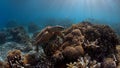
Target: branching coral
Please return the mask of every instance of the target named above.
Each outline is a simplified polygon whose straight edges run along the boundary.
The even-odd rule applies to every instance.
[[[100,68],[100,63],[98,63],[98,62],[94,60],[95,61],[91,61],[90,57],[87,55],[83,57],[81,57],[76,61],[78,62],[74,62],[72,63],[70,62],[69,64],[65,64],[67,65],[67,68]]]

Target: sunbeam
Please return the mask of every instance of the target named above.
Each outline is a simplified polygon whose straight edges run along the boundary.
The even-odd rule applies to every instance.
[[[1,5],[0,10],[2,10],[2,13],[0,14],[7,14],[8,11],[9,15],[7,16],[8,20],[9,18],[12,19],[16,18],[18,20],[24,21],[26,19],[27,21],[31,20],[33,21],[40,18],[51,18],[49,17],[58,18],[68,18],[73,19],[77,22],[84,20],[88,18],[92,18],[105,21],[110,22],[120,22],[120,4],[119,6],[120,1],[118,0],[51,0],[53,1],[49,0],[24,0],[26,1],[22,0],[21,2],[17,2],[16,0],[9,1],[11,0],[6,0],[3,5],[1,1],[0,4],[1,2],[0,6]],[[3,10],[2,5],[5,6],[6,8],[4,9]],[[4,4],[8,4],[6,5],[4,5]],[[19,1],[21,0],[17,0]],[[4,13],[5,12],[7,13]]]

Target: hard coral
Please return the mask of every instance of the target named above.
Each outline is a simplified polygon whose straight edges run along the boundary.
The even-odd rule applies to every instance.
[[[55,41],[60,40],[57,38],[62,38],[63,37],[61,32],[64,28],[61,26],[49,26],[44,29],[39,33],[38,34],[35,39],[35,42],[32,44],[36,45],[36,49],[37,53],[39,49],[38,50],[38,45],[43,44],[45,45],[43,46],[42,46],[45,52],[45,54],[46,52],[48,56],[48,51],[51,52],[51,51],[48,50],[52,50],[54,50],[52,48],[50,49],[48,47],[50,46],[45,46],[50,44],[48,43],[52,41],[50,40],[54,41],[57,40]],[[54,44],[57,44],[57,46],[59,42],[57,43],[57,42],[53,44],[53,48],[54,48]],[[46,48],[47,48],[49,49],[47,50]],[[56,47],[56,46],[55,45],[55,47]]]
[[[100,68],[100,66],[99,62],[107,63],[106,62],[105,60],[104,62],[104,58],[111,57],[114,59],[119,60],[117,59],[116,58],[116,45],[120,44],[119,43],[119,40],[116,34],[115,33],[109,26],[105,25],[98,25],[92,24],[89,22],[82,22],[82,23],[75,25],[63,31],[61,29],[60,32],[58,27],[58,29],[50,28],[52,27],[47,28],[38,34],[36,38],[35,44],[38,45],[42,43],[43,43],[43,47],[42,45],[43,50],[45,53],[47,58],[49,58],[49,60],[54,59],[51,61],[53,61],[55,65],[54,66],[56,67],[64,65],[63,63],[67,63],[76,61],[80,56],[84,57],[86,53],[87,54],[92,58],[90,60],[84,59],[86,58],[80,59],[80,65],[82,65],[84,66],[82,67],[96,68]],[[60,36],[58,32],[59,32],[62,33],[63,36]],[[45,38],[47,37],[45,36],[49,36],[50,37]],[[44,39],[47,39],[47,40],[46,42]],[[74,65],[73,63],[72,67]],[[56,30],[58,31],[57,33]],[[48,40],[47,38],[49,38]],[[86,60],[88,61],[85,61]],[[116,61],[115,62],[116,64]],[[86,64],[84,65],[83,64]]]
[[[116,46],[117,52],[117,60],[119,61],[117,61],[119,65],[120,63],[120,45],[118,45]]]
[[[90,48],[87,49],[84,44],[89,43],[86,41],[92,42],[96,40],[96,38],[98,43],[94,44],[95,48],[94,52],[93,50],[94,53],[89,54],[91,53],[87,53],[93,57],[91,58],[93,58],[100,61],[104,59],[102,59],[104,55],[104,57],[106,57],[112,53],[114,53],[116,49],[115,48],[118,43],[119,45],[119,41],[117,35],[115,33],[109,26],[105,25],[98,25],[92,24],[89,22],[83,22],[77,25],[75,25],[71,27],[64,31],[65,36],[71,36],[71,39],[68,40],[67,41],[73,42],[70,40],[73,39],[74,36],[77,36],[75,35],[72,36],[71,33],[73,31],[76,29],[79,29],[84,38],[82,38],[83,42],[82,41],[82,45],[85,51],[87,52],[89,51],[88,49]],[[76,43],[76,39],[82,37],[80,36],[79,36],[72,41],[75,41]],[[98,48],[96,50],[96,47],[100,47]],[[91,44],[90,47],[91,49]]]
[[[39,60],[35,58],[38,56],[35,54],[26,54],[23,61],[24,61],[24,64],[30,64],[28,65],[33,66],[37,65],[38,61]]]
[[[10,68],[17,68],[25,66],[24,65],[22,61],[21,51],[19,50],[15,50],[13,51],[9,51],[7,56],[7,60]]]
[[[53,36],[59,34],[63,29],[63,27],[61,26],[55,26],[51,27],[53,26],[49,26],[44,29],[39,33],[37,35],[35,39],[34,45],[38,45],[39,44],[48,42]]]
[[[117,68],[116,63],[112,58],[106,58],[103,62],[101,66],[103,67],[101,68]]]
[[[84,48],[83,50],[82,46],[78,46],[74,47],[71,46],[67,46],[63,51],[63,55],[66,60],[71,61],[78,59],[79,57],[84,55]]]
[[[72,63],[71,61],[69,64],[65,64],[67,65],[67,68],[100,68],[101,66],[98,62],[94,60],[95,61],[91,61],[90,57],[86,55],[84,57],[80,57],[77,61]]]

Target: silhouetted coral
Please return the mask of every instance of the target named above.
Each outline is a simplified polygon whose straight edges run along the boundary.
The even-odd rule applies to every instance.
[[[7,37],[5,32],[0,32],[0,44],[2,44],[6,42],[6,37]]]
[[[10,38],[9,39],[10,41],[14,41],[20,43],[28,43],[30,40],[28,34],[27,34],[25,29],[23,28],[25,27],[20,26],[18,27],[10,28],[7,30],[9,33]]]
[[[28,28],[28,32],[30,33],[34,33],[39,30],[39,26],[32,22],[33,23],[29,23]]]

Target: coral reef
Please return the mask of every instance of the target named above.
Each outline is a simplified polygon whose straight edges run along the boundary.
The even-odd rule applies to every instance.
[[[28,32],[30,33],[34,33],[39,30],[39,26],[32,22],[33,23],[29,23],[28,28]]]
[[[99,63],[95,60],[91,61],[91,60],[90,56],[86,55],[84,57],[80,57],[77,61],[72,63],[71,61],[69,64],[65,64],[67,65],[67,68],[101,68],[101,64]]]
[[[30,45],[21,44],[14,42],[6,42],[6,43],[1,45],[0,48],[0,54],[1,56],[0,57],[3,59],[5,59],[6,56],[8,51],[11,50],[15,50],[13,49],[20,50],[25,53],[27,53],[33,49],[32,45],[28,44]]]
[[[116,62],[111,58],[105,58],[102,64],[101,65],[102,68],[116,68],[117,66],[116,67]]]
[[[12,50],[14,51],[9,51],[7,57],[7,61],[9,65],[10,68],[20,68],[24,66],[23,62],[22,61],[21,51],[19,50]]]
[[[6,36],[5,32],[2,32],[1,30],[0,35],[0,44],[4,44],[6,41]]]
[[[75,25],[71,25],[73,26],[63,31],[62,32],[64,36],[63,37],[62,39],[61,37],[59,38],[63,41],[61,42],[59,39],[58,42],[60,44],[54,45],[57,43],[55,42],[53,44],[53,40],[54,41],[56,41],[57,37],[52,38],[51,35],[49,39],[50,41],[51,42],[47,41],[46,40],[45,44],[43,44],[43,47],[42,45],[44,51],[47,56],[47,57],[51,58],[52,56],[52,63],[53,61],[55,65],[56,63],[60,62],[67,63],[71,61],[71,62],[76,61],[79,57],[83,57],[86,53],[87,54],[91,57],[91,61],[96,60],[96,61],[101,63],[103,62],[107,62],[103,60],[105,59],[103,58],[111,57],[115,59],[117,58],[116,53],[116,45],[120,44],[119,43],[119,40],[116,34],[115,33],[109,26],[105,25],[98,25],[92,24],[89,22],[82,22],[82,23]],[[46,39],[46,38],[39,34],[38,35],[36,38],[41,38]],[[37,44],[39,44],[42,42],[38,40],[37,42],[40,42]],[[51,34],[49,32],[47,37]],[[51,44],[52,41],[52,45]],[[116,65],[116,62],[115,63]]]
[[[8,39],[11,41],[14,41],[20,43],[26,43],[30,41],[29,37],[24,28],[25,27],[20,26],[19,27],[9,28],[7,31],[9,32],[9,36],[12,36]]]
[[[119,68],[120,66],[120,45],[120,41],[118,37],[115,33],[110,27],[106,25],[102,25],[92,24],[91,23],[87,21],[86,23],[84,20],[84,22],[77,24],[75,24],[70,27],[66,29],[65,29],[61,26],[49,26],[37,33],[32,37],[32,41],[34,42],[31,42],[31,40],[23,27],[19,27],[9,28],[8,33],[9,36],[13,36],[8,39],[14,41],[14,43],[12,43],[1,45],[7,48],[9,46],[12,51],[9,51],[7,57],[6,56],[7,61],[3,62],[0,62],[0,66],[2,66],[6,68],[22,68],[20,67],[29,68]],[[13,49],[17,49],[18,50],[13,50]]]
[[[50,39],[56,35],[61,36],[62,36],[61,32],[59,31],[63,30],[63,27],[61,26],[57,26],[51,27],[53,26],[49,26],[44,29],[39,33],[38,34],[35,39],[34,45],[36,45],[37,46],[37,50],[38,52],[38,44],[46,43],[49,42]]]
[[[0,68],[4,68],[4,64],[1,60],[0,63]]]
[[[118,45],[116,46],[117,52],[117,63],[119,67],[118,68],[120,67],[120,45]]]
[[[111,28],[115,29],[114,30],[119,36],[120,38],[120,33],[119,26],[120,28],[120,23],[113,23],[115,24],[111,24]]]

